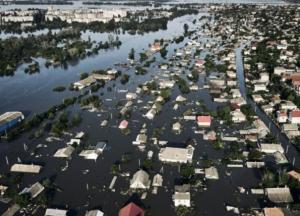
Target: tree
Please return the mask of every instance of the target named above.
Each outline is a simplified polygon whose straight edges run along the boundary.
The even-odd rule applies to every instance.
[[[90,75],[87,73],[81,73],[80,76],[80,80],[82,80],[88,77]]]
[[[189,27],[188,24],[185,23],[183,27],[184,29],[184,34],[187,35]]]
[[[75,114],[73,117],[71,122],[72,126],[77,126],[81,123],[82,119],[80,115],[79,114]]]
[[[224,106],[226,107],[218,108],[217,113],[218,118],[224,121],[225,121],[230,124],[232,120],[231,118],[230,111],[230,107],[228,106]]]
[[[186,180],[187,180],[191,179],[194,175],[195,174],[194,167],[192,165],[188,164],[183,164],[185,165],[181,165],[180,170],[180,175]]]
[[[190,215],[190,209],[188,207],[184,206],[178,206],[176,209],[176,215],[179,216],[186,216]]]
[[[261,160],[262,156],[262,153],[259,151],[255,149],[251,151],[250,150],[248,157],[249,160],[254,161]]]
[[[169,89],[162,89],[160,93],[160,97],[161,95],[164,99],[164,100],[168,101],[170,99],[171,95],[171,90]]]
[[[129,54],[129,58],[130,60],[134,60],[135,58],[135,52],[134,48],[132,48]]]
[[[30,202],[30,198],[31,198],[29,193],[26,193],[22,194],[18,194],[15,199],[15,202],[22,207],[26,207]]]
[[[120,81],[122,85],[123,83],[123,85],[126,84],[129,80],[130,76],[127,74],[123,74]]]
[[[140,53],[140,62],[142,62],[148,59],[148,55],[147,57],[146,53]]]
[[[165,58],[168,52],[165,47],[161,49],[160,52],[162,58]]]
[[[145,168],[146,170],[153,169],[153,161],[149,159],[147,159],[143,162],[143,166],[142,164],[143,168]]]

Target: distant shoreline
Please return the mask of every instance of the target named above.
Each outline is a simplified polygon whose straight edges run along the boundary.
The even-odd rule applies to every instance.
[[[29,1],[13,1],[11,2],[1,2],[0,5],[73,5],[73,2],[67,1],[64,2],[60,1],[53,1],[45,2]]]

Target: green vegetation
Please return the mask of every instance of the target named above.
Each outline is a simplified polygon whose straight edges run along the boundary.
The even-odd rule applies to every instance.
[[[73,127],[75,126],[78,126],[82,121],[82,119],[80,115],[79,114],[76,114],[72,117],[71,124]]]
[[[174,40],[176,44],[178,44],[184,41],[184,36],[178,36],[180,37],[176,37]]]
[[[254,121],[253,117],[255,116],[255,112],[252,108],[251,105],[247,104],[243,105],[242,105],[240,109],[243,114],[245,115],[248,122],[251,123]]]
[[[252,161],[258,161],[262,159],[262,153],[259,151],[255,149],[254,149],[250,151],[248,157],[249,160]]]
[[[148,71],[144,68],[140,66],[136,66],[135,68],[136,70],[136,74],[139,75],[145,75],[147,72]]]
[[[206,55],[205,60],[205,61],[204,65],[207,73],[211,72],[211,71],[215,70],[216,66],[214,59],[214,57],[210,55]]]
[[[49,119],[50,120],[54,119],[56,114],[65,109],[69,106],[73,105],[77,100],[77,99],[78,98],[74,97],[72,98],[68,98],[64,99],[62,103],[58,105],[55,105],[50,108],[45,112],[35,115],[30,119],[24,121],[16,127],[8,132],[8,141],[10,141],[14,139],[23,132],[28,132],[35,128],[39,127],[44,121]]]
[[[162,96],[166,102],[167,101],[170,99],[171,95],[171,90],[169,89],[162,89],[160,93],[160,96]]]
[[[185,206],[178,206],[177,208],[176,206],[175,212],[176,210],[176,215],[179,216],[189,216],[191,213],[189,208]]]
[[[132,48],[129,54],[128,58],[132,60],[136,59],[135,58],[135,52],[134,48]]]
[[[143,62],[148,59],[148,57],[146,53],[140,53],[140,62]]]
[[[121,84],[125,85],[129,80],[130,76],[127,74],[123,74],[120,81],[121,83]]]
[[[52,125],[51,129],[51,133],[52,133],[56,136],[60,136],[62,135],[64,130],[68,128],[68,114],[66,112],[62,112],[64,113],[61,113],[57,121],[55,121]]]
[[[230,125],[232,123],[231,114],[230,116],[230,111],[231,111],[229,106],[224,106],[226,107],[221,107],[217,109],[217,117],[222,120],[226,122],[226,123]]]
[[[165,58],[168,52],[166,48],[164,47],[160,50],[160,54],[162,58]]]
[[[194,166],[193,166],[190,164],[184,164],[180,166],[180,174],[183,179],[188,182],[193,178],[195,174],[195,170]]]
[[[228,163],[233,160],[238,160],[243,159],[242,151],[243,149],[242,143],[238,142],[230,142],[230,143],[226,145],[226,147],[224,151],[224,155],[222,159],[222,160],[224,163]]]
[[[185,23],[183,27],[184,29],[184,35],[187,35],[188,34],[188,30],[189,28],[188,24]]]
[[[165,129],[166,128],[160,127],[162,128],[155,128],[154,127],[152,136],[158,139],[161,137]]]
[[[180,77],[176,75],[175,77],[176,83],[177,84],[179,89],[182,94],[188,94],[190,91],[189,85],[188,84],[185,80]]]
[[[46,34],[36,36],[31,34],[27,37],[11,37],[0,41],[0,58],[2,59],[0,63],[0,76],[13,75],[18,66],[24,63],[32,62],[32,58],[41,57],[47,59],[46,65],[47,67],[53,64],[53,66],[66,65],[67,62],[73,60],[79,60],[84,58],[93,54],[97,54],[100,49],[107,49],[111,47],[117,47],[121,45],[121,43],[116,36],[116,38],[104,43],[102,41],[97,44],[93,44],[97,42],[85,41],[80,38],[81,34],[78,28],[63,30],[57,33],[53,33],[50,31]],[[29,65],[25,72],[28,73],[34,73],[39,71],[39,66],[38,62]],[[68,43],[63,42],[67,39]],[[61,44],[65,44],[62,47]]]
[[[194,82],[197,82],[199,79],[199,72],[196,70],[192,70],[191,72],[191,76],[187,76],[188,79]]]
[[[88,73],[81,73],[80,76],[80,80],[86,79],[89,75]]]
[[[114,174],[118,174],[116,173],[120,172],[120,164],[116,163],[115,163],[111,165],[111,172]]]
[[[30,199],[31,197],[29,193],[26,193],[22,194],[19,195],[19,193],[15,198],[15,202],[21,207],[25,207],[30,203]]]
[[[148,159],[147,159],[143,162],[142,167],[146,170],[152,170],[153,169],[153,165],[154,165],[152,160]]]
[[[101,100],[98,96],[94,95],[90,96],[86,98],[84,98],[80,100],[80,104],[82,107],[87,106],[91,106],[91,105],[96,108],[99,108],[101,105]]]

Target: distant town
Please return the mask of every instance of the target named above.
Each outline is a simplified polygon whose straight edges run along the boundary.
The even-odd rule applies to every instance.
[[[77,2],[28,3],[7,2],[0,6],[0,95],[0,215],[5,216],[38,215],[53,216],[142,216],[146,215],[209,216],[295,216],[300,215],[300,8],[297,2],[253,0],[227,2],[199,2],[145,1]]]

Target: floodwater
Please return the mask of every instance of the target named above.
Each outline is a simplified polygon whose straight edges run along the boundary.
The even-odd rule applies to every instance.
[[[51,157],[57,149],[63,147],[70,137],[65,136],[62,141],[47,143],[44,138],[32,140],[28,140],[29,135],[25,134],[15,141],[10,143],[2,142],[0,146],[0,169],[2,173],[8,172],[10,165],[17,161],[18,156],[22,162],[34,162],[45,165],[40,175],[25,174],[19,190],[28,185],[46,178],[54,177],[56,185],[61,189],[55,195],[50,207],[59,207],[73,210],[82,216],[87,209],[101,208],[106,215],[117,215],[118,210],[129,200],[139,201],[149,215],[174,215],[172,197],[175,181],[178,177],[178,167],[155,162],[153,170],[149,172],[151,178],[163,167],[164,187],[158,189],[158,195],[154,195],[149,192],[146,200],[140,201],[135,194],[120,195],[120,191],[127,191],[129,184],[129,178],[118,177],[115,187],[117,192],[111,192],[108,188],[114,175],[110,173],[110,168],[113,163],[121,159],[122,154],[129,152],[131,156],[131,162],[121,166],[122,172],[130,172],[130,177],[139,167],[138,160],[142,162],[146,157],[146,152],[150,149],[154,151],[154,158],[157,162],[158,146],[149,145],[144,153],[137,150],[131,143],[136,137],[143,124],[147,123],[148,136],[151,136],[153,128],[166,127],[166,131],[162,136],[161,140],[167,140],[172,144],[181,144],[191,138],[196,139],[197,143],[193,159],[199,159],[206,155],[211,159],[217,159],[221,157],[221,152],[214,150],[209,142],[203,140],[201,135],[194,133],[195,122],[184,123],[184,130],[180,135],[176,135],[171,132],[171,123],[181,113],[189,108],[199,109],[193,104],[182,106],[177,111],[173,111],[173,101],[178,94],[178,89],[174,89],[171,100],[164,106],[162,111],[153,121],[147,120],[142,116],[147,111],[140,108],[147,104],[150,96],[146,95],[139,98],[144,101],[139,105],[135,101],[132,115],[129,121],[130,135],[125,136],[116,128],[120,120],[114,114],[117,110],[115,101],[125,99],[125,94],[106,91],[106,87],[116,85],[116,89],[127,89],[134,92],[138,84],[159,74],[158,63],[154,63],[145,76],[135,75],[132,69],[122,71],[131,75],[130,83],[124,86],[118,80],[108,84],[97,93],[104,100],[103,111],[99,114],[83,111],[76,105],[66,110],[70,112],[80,112],[84,120],[79,127],[71,130],[71,132],[85,131],[89,135],[88,144],[94,144],[100,140],[107,140],[109,147],[96,161],[85,160],[74,154],[66,171],[62,172],[61,167],[65,166],[66,160]],[[148,48],[148,44],[157,39],[179,35],[183,34],[183,24],[188,23],[191,29],[194,28],[192,21],[199,18],[204,14],[190,15],[175,19],[168,24],[168,30],[149,33],[142,36],[124,34],[118,35],[123,44],[119,49],[102,51],[96,56],[84,59],[66,69],[60,68],[46,68],[41,64],[40,73],[31,75],[24,74],[24,65],[19,67],[14,77],[0,77],[0,87],[1,97],[0,112],[19,110],[30,116],[34,113],[38,113],[46,110],[54,104],[59,104],[64,98],[79,94],[67,91],[59,93],[51,92],[54,87],[62,85],[67,87],[70,83],[78,80],[81,72],[90,72],[97,69],[104,69],[112,66],[117,63],[126,62],[130,49],[134,48],[137,54]],[[199,189],[192,189],[192,195],[193,215],[221,216],[233,215],[225,211],[225,205],[239,206],[244,208],[259,207],[258,197],[248,194],[240,194],[236,186],[251,188],[258,184],[257,170],[243,168],[229,169],[219,164],[220,181],[208,181],[208,189],[202,193]],[[191,92],[187,97],[191,101],[203,100],[210,110],[215,110],[219,104],[213,102],[207,90],[201,90],[197,92]],[[83,39],[90,35],[92,40],[106,40],[107,34],[100,34],[87,32],[82,35]],[[186,38],[182,43],[168,45],[168,55],[172,55],[175,48],[183,47],[187,40]],[[38,157],[34,158],[29,153],[39,144],[47,144],[47,147],[38,149]],[[103,128],[99,126],[102,120],[110,117],[112,113],[108,128]],[[201,75],[198,85],[203,88],[205,76]],[[0,203],[0,214],[9,206]],[[28,145],[29,151],[24,151],[23,142]],[[231,176],[225,175],[225,170],[233,172]],[[164,62],[157,53],[157,62]],[[8,166],[5,160],[6,155],[9,161]],[[90,170],[86,175],[82,172],[86,170]],[[38,210],[36,215],[43,215]],[[106,101],[107,97],[114,101]],[[38,59],[42,63],[44,59]]]
[[[119,49],[100,51],[99,55],[81,60],[77,64],[68,66],[68,69],[60,68],[46,68],[44,65],[44,60],[40,59],[40,73],[29,75],[24,73],[25,65],[20,66],[13,77],[0,77],[0,92],[7,92],[1,96],[0,113],[9,110],[15,110],[28,111],[36,113],[46,110],[51,105],[60,103],[62,99],[70,95],[67,91],[62,93],[51,93],[54,87],[63,85],[68,87],[70,83],[79,80],[80,73],[85,72],[91,73],[93,70],[104,69],[112,66],[117,63],[125,62],[131,49],[134,48],[137,53],[144,52],[142,51],[148,49],[148,45],[156,39],[160,39],[166,36],[170,38],[182,34],[184,22],[192,26],[192,21],[202,16],[203,14],[181,17],[169,22],[167,31],[162,30],[144,35],[136,35],[122,34],[118,35],[122,43]],[[89,35],[92,40],[107,41],[108,35],[107,33],[93,33],[87,32],[82,34],[82,37],[86,40]],[[30,99],[31,103],[25,103],[29,101]],[[47,98],[43,97],[48,94]],[[6,91],[9,87],[10,91]]]

